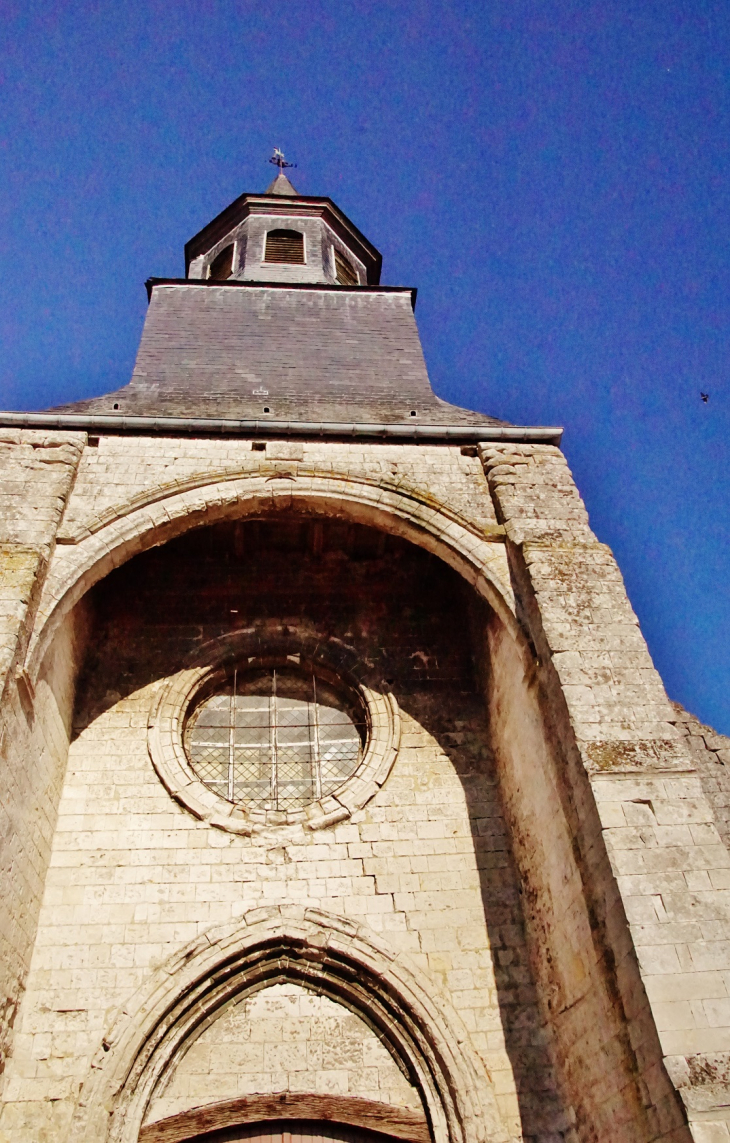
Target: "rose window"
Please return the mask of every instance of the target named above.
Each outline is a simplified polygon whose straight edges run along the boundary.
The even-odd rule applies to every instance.
[[[228,682],[206,697],[193,711],[185,727],[184,743],[190,766],[200,781],[224,800],[258,809],[286,811],[303,807],[335,792],[357,770],[363,755],[364,723],[362,716],[330,684],[314,674],[279,668],[254,672],[234,672]]]

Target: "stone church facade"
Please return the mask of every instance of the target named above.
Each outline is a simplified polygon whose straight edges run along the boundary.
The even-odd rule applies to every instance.
[[[149,281],[150,305],[132,382],[118,392],[41,414],[0,414],[0,672],[2,1143],[162,1143],[263,1138],[422,1143],[729,1143],[730,1131],[730,858],[727,851],[729,743],[667,701],[610,552],[594,535],[553,428],[511,426],[437,400],[430,387],[414,320],[415,291],[380,285],[380,254],[330,199],[299,196],[282,173],[264,195],[243,195],[186,246],[186,278]]]

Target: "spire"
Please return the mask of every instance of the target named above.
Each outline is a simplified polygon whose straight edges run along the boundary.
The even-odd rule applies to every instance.
[[[277,176],[269,186],[265,193],[287,196],[297,196],[298,193],[288,178],[284,173],[284,169],[296,166],[297,165],[286,161],[284,154],[279,147],[275,147],[273,155],[269,160],[270,163],[277,166],[279,170]]]
[[[280,172],[268,187],[265,193],[269,194],[291,196],[297,196],[298,193],[288,178],[281,172]]]

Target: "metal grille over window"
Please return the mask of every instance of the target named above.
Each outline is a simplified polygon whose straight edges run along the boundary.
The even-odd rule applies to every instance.
[[[230,802],[257,808],[286,811],[299,808],[336,791],[357,769],[362,755],[364,727],[346,709],[341,698],[330,686],[311,674],[300,674],[284,670],[273,670],[254,674],[234,675],[230,685],[207,698],[190,717],[185,732],[186,751],[195,775],[216,794]]]
[[[281,229],[267,232],[265,248],[265,262],[297,264],[304,264],[304,236],[301,232]]]
[[[334,253],[335,261],[335,268],[337,283],[344,285],[350,286],[359,284],[358,274],[350,263],[336,248]]]
[[[232,275],[234,248],[232,243],[226,247],[218,254],[210,265],[209,278],[216,280],[226,280]]]

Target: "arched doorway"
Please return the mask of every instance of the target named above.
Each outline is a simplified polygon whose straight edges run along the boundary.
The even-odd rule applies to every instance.
[[[247,914],[237,926],[222,925],[177,951],[131,998],[109,1031],[71,1123],[73,1137],[88,1143],[137,1143],[143,1132],[169,1131],[172,1138],[188,1138],[203,1130],[290,1118],[343,1123],[414,1143],[507,1143],[492,1081],[479,1054],[471,1047],[461,1020],[444,995],[434,1002],[435,981],[367,927],[318,910],[287,905]],[[226,1051],[247,1038],[234,1010],[243,1002],[294,980],[318,996],[325,996],[361,1019],[390,1056],[411,1088],[410,1100],[402,1084],[379,1089],[389,1102],[324,1091],[278,1090],[278,1094],[250,1095],[219,1100],[225,1081],[205,1040],[208,1031]],[[186,1083],[196,1069],[187,1063],[200,1046],[213,1067],[197,1091]],[[258,1052],[267,1039],[278,1049],[283,1038],[280,1031],[257,1037]],[[241,1036],[225,1039],[227,1019],[232,1013]],[[321,1079],[305,1064],[296,1085]],[[229,1076],[244,1072],[234,1060]],[[182,1070],[183,1084],[173,1089]]]

